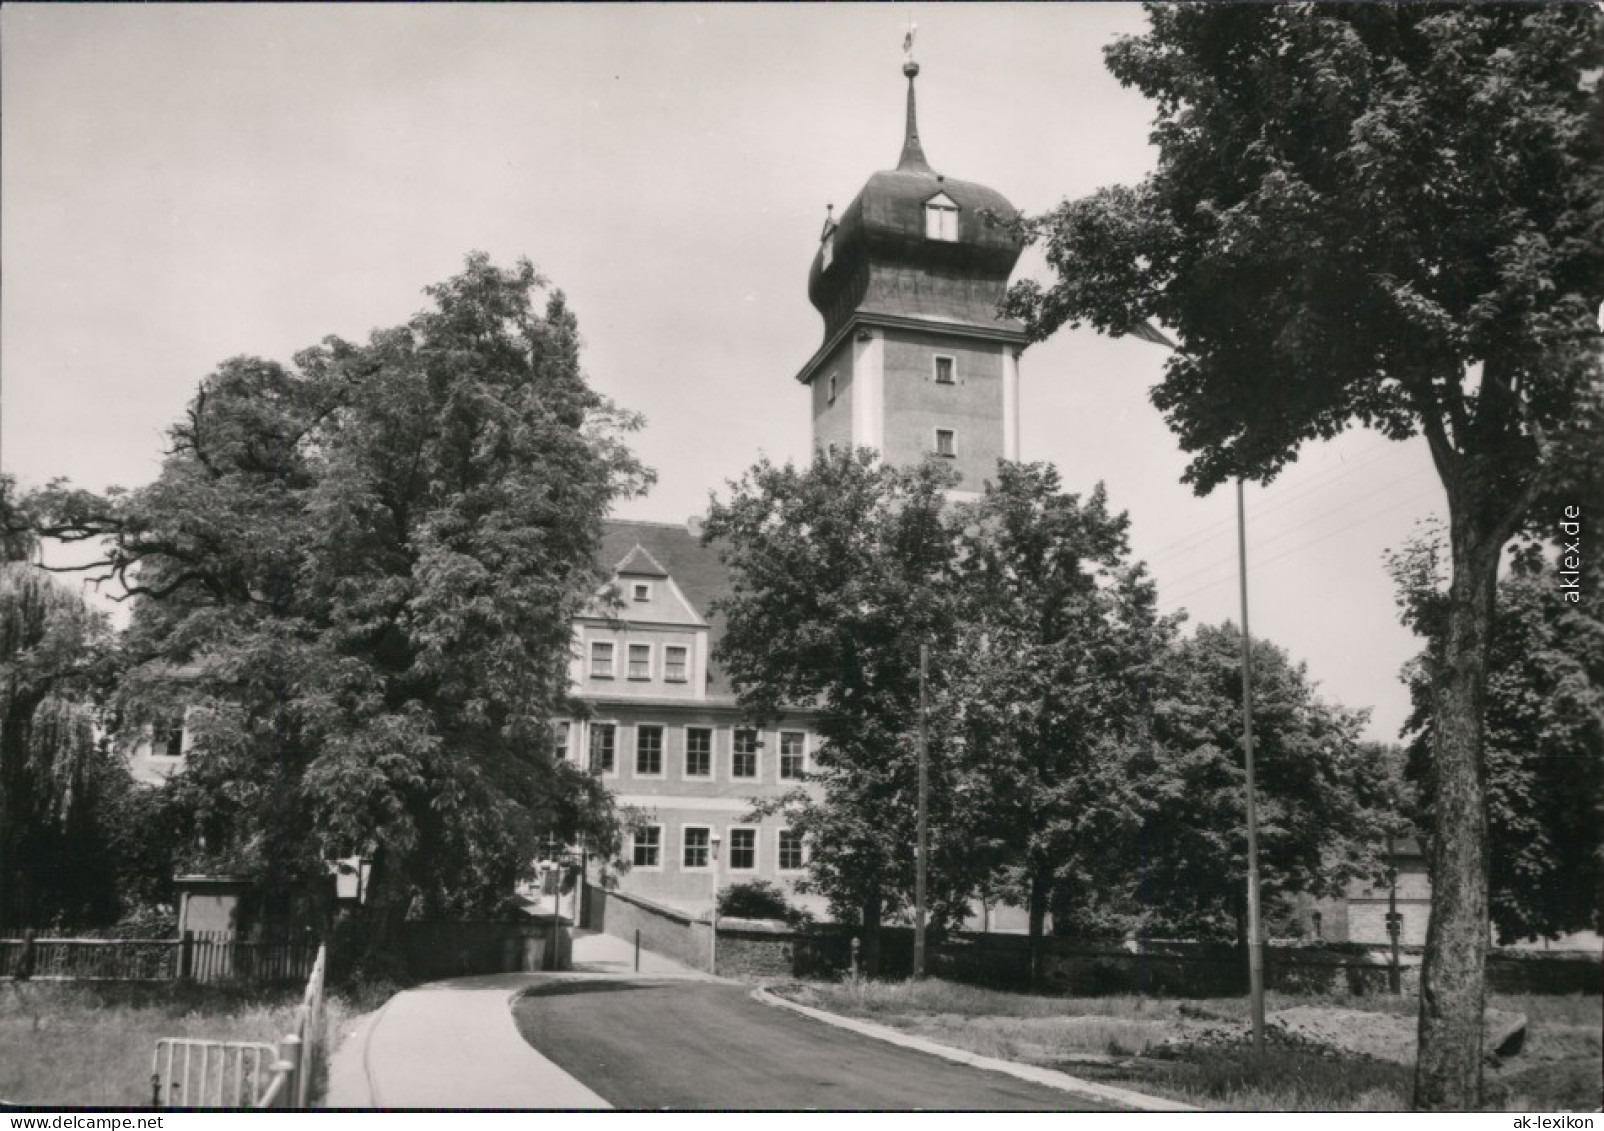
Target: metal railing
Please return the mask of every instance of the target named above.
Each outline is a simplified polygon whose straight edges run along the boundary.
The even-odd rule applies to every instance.
[[[152,1106],[162,1107],[308,1108],[314,1074],[324,1040],[324,993],[326,949],[319,946],[300,1006],[296,1007],[294,1028],[275,1045],[251,1042],[227,1042],[165,1037],[157,1042],[152,1071]]]

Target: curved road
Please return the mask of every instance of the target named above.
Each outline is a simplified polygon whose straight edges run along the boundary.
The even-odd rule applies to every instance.
[[[610,978],[555,982],[534,989],[513,1003],[514,1020],[527,1043],[616,1107],[636,1109],[743,1110],[1108,1110],[1071,1094],[882,1042],[752,1000],[746,987],[702,981],[639,978]]]

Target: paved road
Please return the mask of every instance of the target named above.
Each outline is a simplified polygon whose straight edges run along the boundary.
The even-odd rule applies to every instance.
[[[641,978],[568,980],[539,987],[514,1003],[514,1018],[521,1034],[536,1050],[616,1107],[637,1109],[1034,1110],[1106,1110],[1070,1094],[997,1073],[950,1062],[848,1032],[753,1000],[747,987],[708,982]]]

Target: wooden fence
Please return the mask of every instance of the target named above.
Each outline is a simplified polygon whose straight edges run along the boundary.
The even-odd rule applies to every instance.
[[[228,1042],[166,1037],[157,1042],[152,1064],[152,1106],[187,1109],[197,1107],[304,1109],[311,1105],[313,1079],[323,1051],[325,1033],[324,998],[326,951],[318,946],[301,1004],[296,1011],[295,1027],[275,1045],[246,1042]]]
[[[239,980],[262,982],[292,982],[310,977],[319,948],[314,942],[243,941],[226,932],[186,932],[182,937],[166,939],[112,939],[42,938],[0,939],[0,978],[47,980],[136,981],[190,980],[200,982]]]

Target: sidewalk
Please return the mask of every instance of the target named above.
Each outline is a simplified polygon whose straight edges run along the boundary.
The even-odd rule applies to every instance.
[[[427,984],[396,995],[340,1045],[331,1058],[326,1108],[407,1108],[606,1109],[611,1105],[530,1047],[518,1032],[511,1013],[511,1000],[527,988],[550,980],[599,975],[628,975],[634,972],[634,946],[609,935],[575,931],[572,974],[513,973],[461,978]],[[658,977],[705,977],[673,961],[642,950],[640,974]]]

